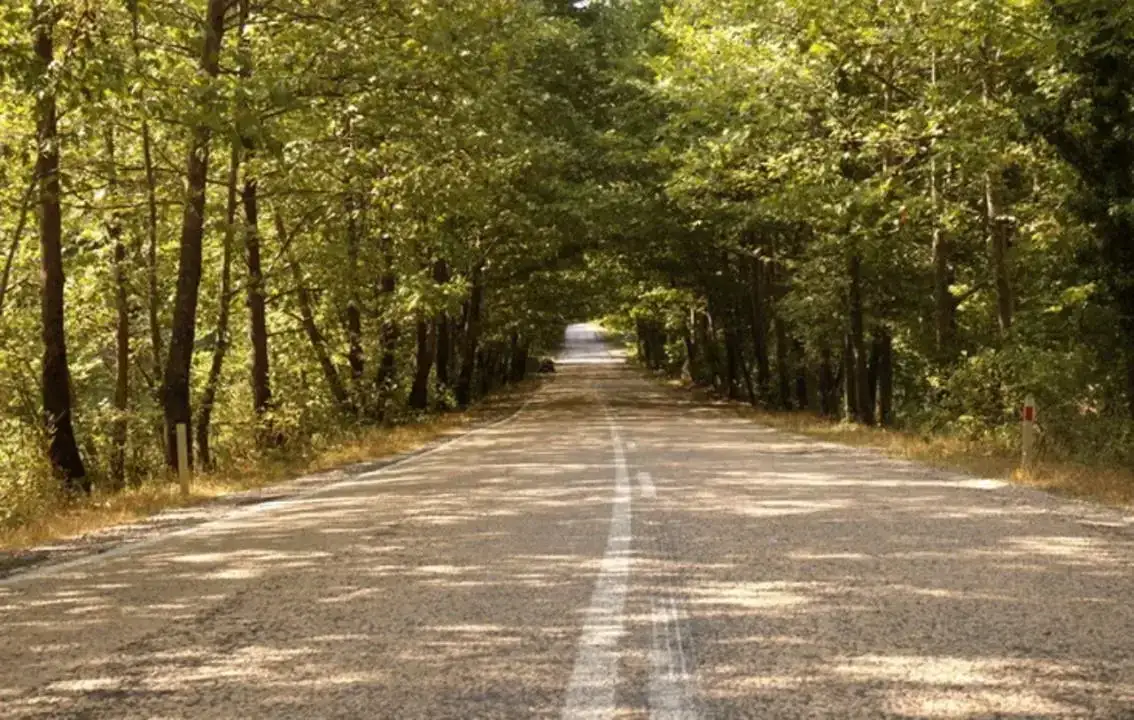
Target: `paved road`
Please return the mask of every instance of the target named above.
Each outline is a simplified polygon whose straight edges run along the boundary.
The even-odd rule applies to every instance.
[[[589,328],[574,327],[559,374],[518,416],[407,463],[323,489],[310,497],[251,510],[83,564],[50,568],[0,583],[0,717],[154,718],[703,718],[1134,718],[1134,548],[1129,530],[1112,514],[770,432],[715,408],[693,405],[656,388],[614,359]]]

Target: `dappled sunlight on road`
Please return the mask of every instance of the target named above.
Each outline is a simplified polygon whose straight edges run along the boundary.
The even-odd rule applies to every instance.
[[[611,527],[612,483],[617,471],[606,407],[624,446],[632,489],[629,585],[622,624],[599,630],[619,649],[617,713],[642,718],[650,702],[676,687],[658,684],[657,662],[683,662],[702,717],[740,716],[849,718],[1116,717],[1134,705],[1132,538],[1076,522],[1032,496],[1000,490],[1000,484],[951,475],[857,451],[793,439],[652,387],[622,367],[594,361],[565,366],[519,417],[403,465],[359,475],[299,501],[277,503],[92,562],[1,583],[0,692],[4,717],[201,717],[222,706],[224,716],[559,717]],[[649,472],[657,492],[639,486],[638,472]]]

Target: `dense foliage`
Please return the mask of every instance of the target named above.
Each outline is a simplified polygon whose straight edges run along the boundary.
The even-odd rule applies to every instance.
[[[78,492],[142,481],[176,462],[175,427],[190,426],[196,463],[207,467],[311,442],[348,425],[397,421],[417,412],[468,404],[497,385],[523,378],[531,354],[555,345],[566,319],[582,314],[583,247],[592,233],[601,163],[602,26],[596,11],[542,0],[461,0],[439,3],[410,0],[21,0],[0,9],[0,503],[0,521],[18,521],[23,502],[52,483]]]
[[[865,423],[897,424],[1010,441],[1021,404],[1029,394],[1038,399],[1048,450],[1129,462],[1134,434],[1134,238],[1134,164],[1134,12],[1128,3],[1110,0],[918,0],[880,3],[846,0],[673,0],[662,5],[655,46],[645,60],[654,75],[654,99],[664,110],[650,161],[662,177],[667,226],[646,228],[624,251],[624,267],[651,266],[624,306],[644,361],[770,408],[805,408]]]
[[[208,467],[313,442],[337,429],[467,404],[496,385],[523,377],[531,354],[553,347],[566,321],[611,310],[636,333],[642,361],[763,406],[809,409],[854,420],[1005,437],[1025,395],[1038,397],[1050,445],[1069,452],[1122,454],[1134,446],[1134,107],[1134,10],[1120,0],[626,0],[603,2],[551,0],[21,0],[0,9],[0,522],[18,520],[23,499],[43,490],[112,488],[159,475],[176,460],[172,439],[178,423],[192,427],[195,462]]]

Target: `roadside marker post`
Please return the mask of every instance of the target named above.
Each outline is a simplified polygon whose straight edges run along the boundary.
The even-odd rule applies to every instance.
[[[190,494],[191,479],[191,470],[189,465],[188,452],[188,430],[187,425],[183,423],[179,423],[176,427],[177,453],[180,487],[182,496],[187,496]]]
[[[1024,467],[1030,467],[1035,461],[1035,448],[1037,436],[1035,399],[1028,395],[1023,408],[1022,417],[1022,462]]]

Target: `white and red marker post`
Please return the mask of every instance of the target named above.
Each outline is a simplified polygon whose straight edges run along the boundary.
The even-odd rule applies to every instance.
[[[1037,436],[1035,399],[1029,395],[1024,404],[1022,412],[1022,462],[1025,467],[1031,466],[1035,460],[1035,449]]]

